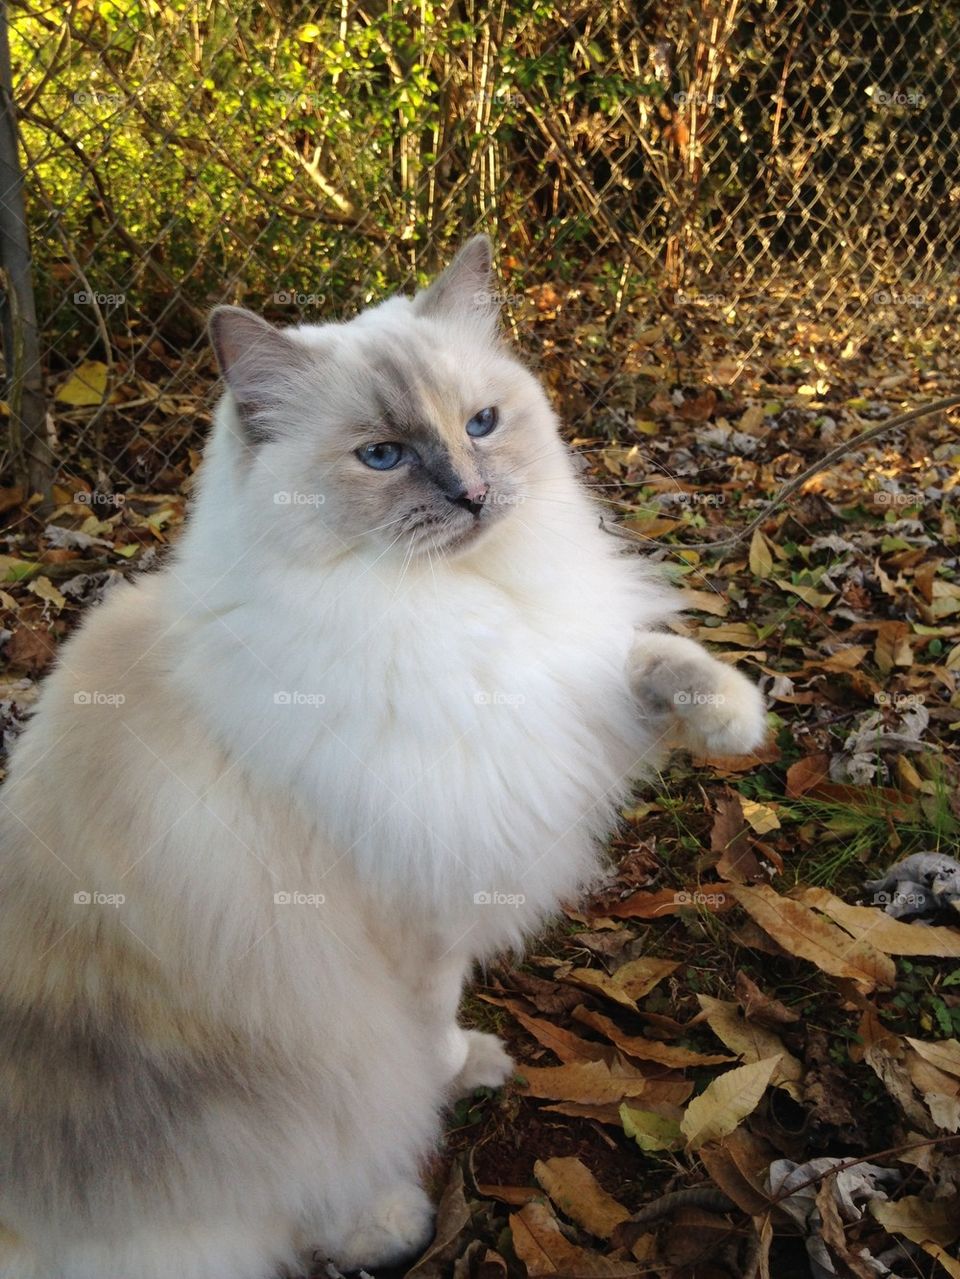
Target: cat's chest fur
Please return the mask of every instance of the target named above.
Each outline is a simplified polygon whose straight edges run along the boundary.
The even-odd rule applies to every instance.
[[[224,619],[239,639],[228,663],[207,661],[204,644],[216,641],[216,626],[199,628],[191,644],[201,696],[229,734],[259,735],[245,762],[268,777],[312,818],[323,838],[315,877],[334,886],[344,861],[390,899],[430,906],[440,902],[469,920],[479,894],[522,899],[526,914],[554,910],[558,895],[574,891],[594,869],[596,840],[608,830],[649,745],[627,687],[624,666],[635,623],[641,621],[633,566],[602,555],[587,565],[577,556],[505,566],[494,574],[424,570],[409,574],[400,590],[388,589],[376,571],[332,576],[321,592],[271,609],[244,609]]]

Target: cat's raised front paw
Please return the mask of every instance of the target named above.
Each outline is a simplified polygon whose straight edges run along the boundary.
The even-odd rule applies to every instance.
[[[695,754],[711,756],[746,754],[761,745],[766,732],[766,718],[763,698],[756,686],[738,671],[713,657],[697,643],[684,637],[650,633],[639,638],[631,655],[629,675],[632,689],[643,711],[653,720],[666,721],[671,719],[679,732],[680,744]]]

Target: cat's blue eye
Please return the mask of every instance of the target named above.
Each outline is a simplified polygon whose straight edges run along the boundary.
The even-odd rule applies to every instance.
[[[363,464],[373,469],[382,470],[389,470],[394,468],[400,463],[404,456],[404,445],[393,442],[385,442],[366,445],[356,450],[356,455]]]
[[[466,424],[466,431],[468,435],[475,438],[489,435],[495,428],[498,422],[498,411],[496,407],[486,407],[472,417]]]

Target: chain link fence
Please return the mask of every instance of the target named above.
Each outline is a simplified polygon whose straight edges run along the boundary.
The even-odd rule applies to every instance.
[[[218,301],[240,302],[280,322],[344,317],[371,301],[425,279],[474,230],[487,229],[497,244],[506,322],[538,363],[565,416],[582,432],[615,435],[663,384],[685,380],[706,331],[723,333],[728,378],[766,376],[782,358],[781,338],[821,326],[832,343],[870,344],[894,328],[929,342],[946,333],[956,301],[960,198],[959,5],[792,0],[676,2],[505,0],[493,7],[470,0],[348,0],[299,7],[228,0],[77,0],[68,7],[13,0],[6,9],[12,63],[3,97],[15,105],[40,352],[25,357],[10,235],[3,235],[9,440],[5,468],[24,480],[23,368],[42,373],[47,410],[28,483],[36,489],[38,464],[65,486],[171,491],[188,480],[209,412],[216,376],[204,335],[204,315]],[[642,335],[655,330],[666,350],[651,372]],[[609,359],[583,361],[578,351],[608,348]]]

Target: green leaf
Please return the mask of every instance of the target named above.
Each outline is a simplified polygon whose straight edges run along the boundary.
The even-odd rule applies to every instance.
[[[12,583],[25,580],[40,570],[39,564],[0,554],[0,580]]]
[[[682,1143],[682,1136],[679,1123],[656,1113],[631,1107],[625,1103],[620,1106],[620,1116],[625,1134],[636,1141],[642,1150],[650,1152],[678,1148]]]

